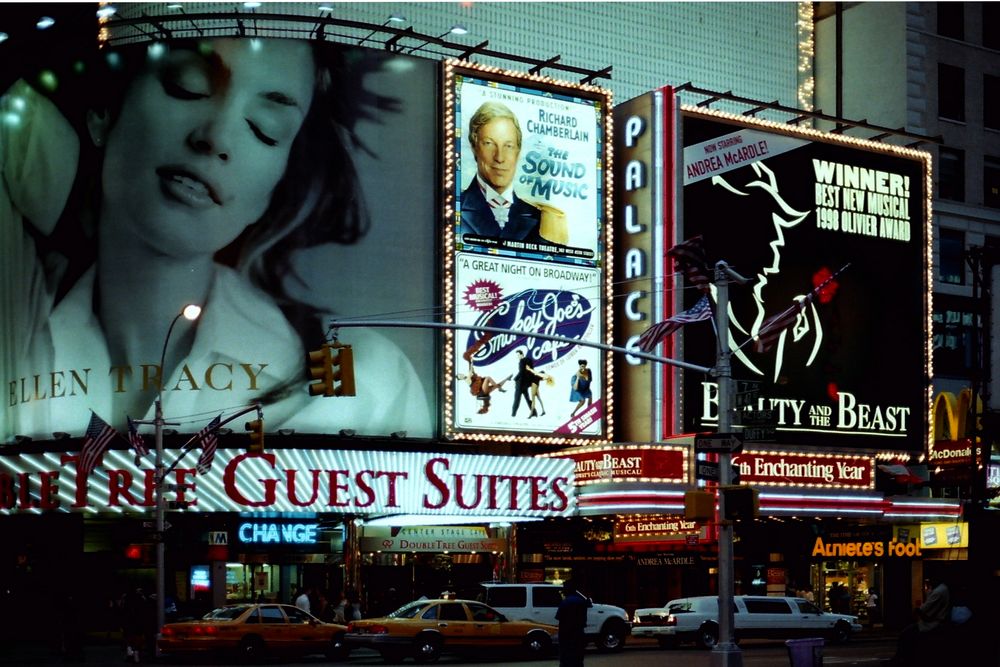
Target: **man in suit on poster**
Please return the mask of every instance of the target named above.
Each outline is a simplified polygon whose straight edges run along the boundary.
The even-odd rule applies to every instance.
[[[517,197],[513,187],[521,151],[522,135],[519,123],[513,112],[505,104],[487,100],[476,111],[469,122],[469,138],[476,161],[477,173],[461,196],[461,233],[532,243],[566,243],[565,215],[555,209],[549,211],[543,223],[543,209]],[[549,215],[554,219],[550,224]]]

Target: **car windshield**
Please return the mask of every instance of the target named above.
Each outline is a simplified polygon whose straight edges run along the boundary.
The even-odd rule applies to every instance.
[[[245,605],[239,606],[229,606],[216,609],[204,615],[202,618],[206,620],[232,620],[243,614],[249,607]]]
[[[423,609],[426,604],[425,602],[414,602],[406,605],[389,614],[388,617],[393,618],[414,618]]]

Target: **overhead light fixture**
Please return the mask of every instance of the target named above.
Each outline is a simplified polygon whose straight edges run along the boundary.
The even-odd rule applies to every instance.
[[[36,24],[37,29],[42,30],[48,29],[56,23],[55,19],[48,16],[44,16],[39,18]]]
[[[255,9],[260,7],[262,3],[260,2],[244,2],[243,4],[244,8],[251,9]]]
[[[53,438],[57,440],[62,440],[70,438],[70,433],[60,431],[58,432],[53,432]]]
[[[98,18],[103,19],[107,19],[117,13],[117,10],[115,6],[110,4],[102,6],[97,10],[96,14]]]
[[[319,12],[332,12],[334,9],[334,7],[330,5],[319,5],[318,8],[317,8]]]
[[[344,428],[339,431],[339,436],[347,438],[354,437],[356,434],[356,430]]]
[[[404,22],[407,20],[402,14],[392,13],[381,25],[382,28],[390,23],[399,23]],[[372,37],[379,30],[373,30],[359,41],[357,45],[362,45],[366,41]]]
[[[394,439],[403,439],[407,437],[407,433],[404,429],[399,431],[391,432],[390,437]]]
[[[468,32],[467,28],[460,24],[453,24],[449,30],[436,37],[435,39],[441,39],[450,34],[461,35],[467,34]],[[431,42],[433,40],[426,40],[421,44],[410,49],[408,53],[412,53],[422,48]]]
[[[183,8],[183,4],[181,3],[172,3],[166,5],[166,8],[174,11],[179,10]]]
[[[295,433],[295,429],[291,428],[280,428],[282,429],[278,429],[278,433],[283,436],[289,436],[294,434]]]
[[[229,435],[232,433],[232,429],[227,427],[224,427],[217,429],[217,433],[221,435]]]

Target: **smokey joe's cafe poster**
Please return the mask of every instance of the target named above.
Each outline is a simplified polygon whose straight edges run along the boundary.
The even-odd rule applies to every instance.
[[[516,334],[457,330],[446,339],[446,381],[452,393],[446,403],[446,429],[459,433],[477,432],[509,439],[516,433],[535,442],[557,444],[583,437],[591,440],[610,437],[605,398],[610,394],[609,362],[604,351],[570,342],[540,339],[531,334],[547,334],[582,342],[603,343],[610,339],[606,314],[610,218],[607,195],[611,170],[605,148],[610,137],[610,93],[596,87],[562,83],[539,77],[483,70],[454,61],[445,65],[445,137],[447,148],[444,241],[447,252],[445,274],[448,309],[455,324],[510,329]]]

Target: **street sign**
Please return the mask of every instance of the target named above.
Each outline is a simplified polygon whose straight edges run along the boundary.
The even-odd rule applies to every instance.
[[[714,462],[702,461],[697,461],[695,470],[696,478],[709,481],[718,481],[719,477],[719,464]]]
[[[734,433],[716,433],[714,434],[696,435],[695,440],[695,449],[696,453],[714,452],[718,453],[721,452],[736,453],[742,450],[743,440],[740,434]]]
[[[156,525],[156,521],[144,521],[142,525],[146,529],[155,529]],[[167,530],[171,528],[171,524],[164,520],[164,530]]]
[[[752,406],[756,403],[760,393],[761,382],[755,381],[734,380],[734,401],[735,407],[740,408]]]
[[[719,482],[720,468],[718,463],[706,461],[696,461],[696,465],[695,470],[696,478],[708,481],[714,481]],[[735,484],[739,483],[739,469],[735,466],[731,466],[731,472],[730,483]]]
[[[762,425],[766,426],[775,424],[775,410],[771,409],[753,409],[749,410],[739,410],[736,414],[741,424],[748,425]]]
[[[745,428],[742,433],[742,437],[745,442],[768,442],[776,440],[776,426],[754,426],[749,428]]]

